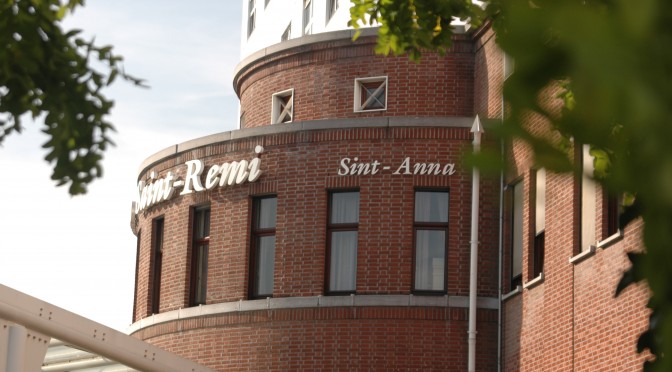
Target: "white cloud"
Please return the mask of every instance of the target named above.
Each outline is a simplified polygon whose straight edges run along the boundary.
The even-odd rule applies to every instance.
[[[50,178],[51,169],[42,159],[45,153],[41,146],[46,139],[39,131],[40,124],[29,124],[25,133],[11,136],[0,149],[0,206],[0,247],[3,257],[0,261],[0,282],[120,330],[125,330],[132,316],[136,242],[129,225],[131,203],[136,195],[137,168],[145,158],[168,146],[212,133],[234,129],[236,125],[238,101],[232,89],[232,73],[239,57],[240,2],[202,1],[187,4],[183,1],[142,2],[127,0],[89,1],[85,8],[79,9],[65,27],[84,28],[87,36],[95,35],[97,43],[114,45],[115,52],[124,56],[126,71],[147,80],[152,89],[140,89],[119,81],[107,93],[115,102],[111,118],[118,132],[112,136],[117,145],[106,153],[104,163],[104,178],[91,184],[88,195],[71,198],[65,188],[56,188]]]

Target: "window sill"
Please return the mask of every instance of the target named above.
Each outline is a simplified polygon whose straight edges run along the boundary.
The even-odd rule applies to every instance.
[[[513,297],[521,293],[522,293],[522,287],[519,285],[514,289],[508,293],[502,296],[501,301],[504,302]]]
[[[523,289],[528,289],[528,290],[544,282],[544,273],[542,272],[535,278],[523,284]]]
[[[364,109],[358,108],[353,111],[355,113],[359,113],[376,112],[380,112],[388,110],[386,109],[388,108],[376,109]]]
[[[596,248],[596,246],[592,245],[588,249],[574,256],[569,259],[569,263],[576,264],[595,254]]]
[[[598,248],[605,249],[609,247],[613,244],[623,239],[623,233],[621,229],[619,229],[616,233],[610,236],[603,240],[597,242],[596,245]]]

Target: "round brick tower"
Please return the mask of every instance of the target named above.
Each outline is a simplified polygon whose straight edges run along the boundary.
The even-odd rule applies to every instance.
[[[471,170],[462,164],[462,153],[471,148],[474,109],[475,42],[470,34],[458,34],[448,55],[426,54],[419,64],[404,57],[382,57],[374,55],[374,34],[369,29],[354,43],[351,31],[335,31],[293,39],[248,55],[237,68],[234,86],[240,99],[241,129],[192,140],[165,149],[145,160],[138,175],[139,194],[132,226],[139,240],[133,335],[202,364],[220,370],[466,370],[471,196]],[[478,370],[497,369],[498,297],[498,189],[496,181],[484,180],[481,185],[480,252],[478,287]]]

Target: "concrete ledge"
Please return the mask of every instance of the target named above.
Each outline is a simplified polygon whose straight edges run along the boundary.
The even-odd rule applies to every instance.
[[[472,128],[474,121],[473,117],[389,117],[389,127],[430,127],[443,126],[445,125],[453,127]]]
[[[594,245],[590,245],[588,249],[574,256],[569,259],[569,263],[576,264],[595,254],[596,248]]]
[[[176,152],[178,153],[188,151],[197,148],[205,146],[209,144],[228,141],[232,139],[232,132],[223,132],[214,134],[187,141],[180,144],[176,145]]]
[[[352,40],[357,31],[353,29],[341,30],[314,34],[292,39],[268,46],[249,55],[242,60],[234,69],[234,77],[233,82],[234,90],[237,94],[237,83],[242,73],[251,65],[259,60],[290,49],[297,49],[297,53],[301,52],[302,48],[312,44],[325,43],[342,40],[350,40],[353,44],[357,42]],[[359,30],[360,34],[358,38],[377,37],[379,27],[366,27]],[[467,31],[465,25],[454,25],[452,30],[454,35],[465,34]]]
[[[149,316],[134,323],[128,329],[129,335],[144,328],[176,320],[218,315],[222,314],[275,309],[291,309],[329,307],[439,307],[468,308],[469,296],[437,296],[403,295],[351,295],[343,296],[320,296],[300,297],[270,298],[255,300],[244,300],[208,305],[201,305],[193,307],[175,310]],[[477,297],[477,308],[495,310],[499,309],[499,299],[495,297]]]
[[[544,279],[544,274],[542,271],[538,276],[531,280],[523,284],[523,288],[528,290],[531,289],[540,284],[543,283]]]
[[[610,236],[603,240],[597,242],[596,245],[597,248],[605,249],[612,245],[613,244],[621,240],[622,240],[624,235],[622,230],[620,228],[616,233]]]
[[[242,72],[247,69],[250,65],[259,60],[278,53],[291,49],[296,49],[313,44],[329,42],[340,40],[352,40],[356,32],[353,28],[348,30],[341,30],[308,35],[292,39],[272,45],[251,54],[238,63],[234,69],[233,78],[234,91],[236,91],[236,86]],[[362,28],[359,37],[377,36],[378,28]]]
[[[522,293],[522,288],[519,284],[515,289],[506,294],[502,296],[502,302],[504,302],[510,298],[514,297],[514,296],[519,294]]]
[[[474,117],[375,117],[373,118],[351,118],[319,120],[268,125],[218,133],[194,139],[168,147],[148,157],[141,163],[138,173],[138,179],[147,169],[160,162],[184,152],[198,148],[228,141],[270,135],[306,131],[340,129],[377,128],[422,127],[463,128],[470,128],[474,122]],[[482,120],[486,125],[495,125],[499,120]]]

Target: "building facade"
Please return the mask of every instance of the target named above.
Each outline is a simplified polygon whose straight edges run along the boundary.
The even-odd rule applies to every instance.
[[[510,71],[488,25],[469,31],[458,25],[451,49],[445,56],[426,53],[418,64],[405,57],[382,57],[374,54],[375,30],[365,30],[355,43],[352,30],[345,29],[349,2],[308,0],[286,2],[250,0],[243,3],[242,58],[233,83],[240,100],[240,129],[187,141],[156,153],[144,161],[138,176],[138,196],[131,225],[139,240],[132,335],[217,370],[466,370],[470,268],[472,171],[464,165],[462,154],[472,150],[472,126],[477,114],[486,127],[485,145],[498,149],[501,144],[487,136],[487,126],[497,125],[503,114],[501,84]],[[640,249],[639,225],[621,231],[613,227],[614,203],[589,180],[535,169],[528,149],[519,143],[503,144],[502,153],[513,166],[506,175],[484,178],[479,186],[476,371],[601,370],[639,367],[644,357],[635,353],[636,337],[647,327],[646,288],[631,288],[613,299],[614,288],[627,262],[625,251]],[[590,162],[577,144],[577,161]],[[548,131],[543,121],[531,119],[529,124]]]

